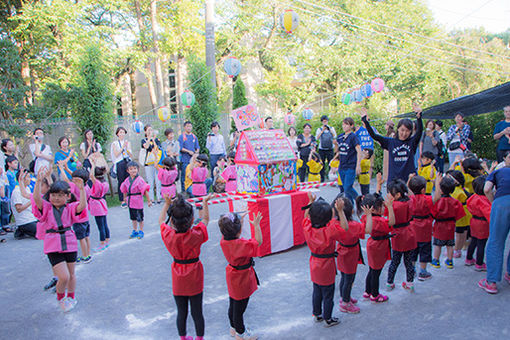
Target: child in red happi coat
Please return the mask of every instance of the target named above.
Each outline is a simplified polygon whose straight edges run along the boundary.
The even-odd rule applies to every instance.
[[[192,340],[192,337],[186,335],[186,322],[188,311],[188,304],[191,304],[191,314],[195,324],[196,340],[203,340],[205,326],[202,307],[204,280],[204,272],[202,264],[199,258],[201,245],[208,240],[207,226],[209,221],[208,203],[210,196],[203,199],[203,208],[200,212],[200,222],[193,226],[194,217],[193,206],[184,200],[180,193],[173,202],[169,194],[164,194],[165,202],[160,215],[159,221],[163,242],[173,258],[173,262],[171,266],[172,274],[172,290],[177,307],[177,328],[181,340]]]

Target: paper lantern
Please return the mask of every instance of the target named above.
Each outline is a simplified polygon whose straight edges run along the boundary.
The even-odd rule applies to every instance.
[[[385,84],[383,79],[379,78],[374,78],[371,82],[371,86],[373,91],[377,93],[383,91]]]
[[[144,128],[144,124],[139,120],[135,120],[132,124],[132,128],[134,132],[138,134],[142,132]]]
[[[296,117],[292,114],[287,114],[285,117],[285,123],[288,125],[294,125]]]
[[[187,90],[183,92],[181,96],[181,101],[183,105],[187,108],[190,108],[195,102],[195,97],[193,93],[191,91]]]
[[[280,23],[282,27],[286,32],[287,33],[291,33],[296,30],[299,24],[299,18],[297,14],[293,10],[289,9],[283,12],[280,17]]]
[[[366,83],[368,84],[363,85],[360,89],[362,96],[366,98],[370,97],[372,94],[372,89],[371,84],[370,84]]]
[[[344,93],[341,100],[343,104],[348,105],[352,103],[352,97],[351,93]]]
[[[362,97],[361,90],[359,89],[355,89],[357,90],[354,90],[352,94],[353,98],[354,101],[358,103],[362,101],[363,99],[363,95]]]
[[[240,62],[237,58],[233,57],[230,57],[225,60],[224,65],[224,71],[232,78],[240,73],[242,66]]]
[[[161,106],[163,107],[158,108],[157,112],[158,116],[159,119],[163,122],[168,121],[166,120],[170,119],[170,112],[166,106]]]
[[[312,116],[313,118],[313,113],[312,109],[308,108],[305,108],[302,113],[303,119],[305,119],[307,121],[311,120]]]

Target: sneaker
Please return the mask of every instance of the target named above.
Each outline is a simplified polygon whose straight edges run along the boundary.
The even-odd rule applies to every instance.
[[[350,313],[355,314],[360,312],[360,308],[356,306],[350,302],[344,303],[346,302],[341,301],[340,304],[340,311],[346,313]]]
[[[395,287],[395,284],[393,283],[388,283],[387,282],[386,287],[388,291],[392,291]]]
[[[411,282],[402,282],[402,287],[405,289],[411,291],[409,292],[414,292],[414,284]]]
[[[354,298],[351,297],[350,302],[353,304],[357,304],[358,300]]]
[[[462,254],[462,251],[460,250],[454,250],[453,254],[453,258],[461,258]]]
[[[483,279],[478,282],[478,286],[486,291],[487,293],[494,294],[498,293],[498,291],[496,283],[490,283],[486,280],[488,279]]]
[[[313,320],[318,323],[319,322],[320,322],[324,321],[324,317],[323,319],[322,315],[317,315],[319,316],[313,315]]]
[[[510,283],[510,275],[508,272],[504,274],[504,279],[506,280],[509,285]]]
[[[438,259],[432,259],[431,264],[431,266],[437,269],[439,269],[441,267],[440,263]]]
[[[418,276],[418,280],[423,281],[430,279],[432,276],[432,274],[430,272],[426,271],[421,271]]]
[[[56,286],[51,289],[51,293],[56,294]]]
[[[75,308],[76,304],[77,304],[77,300],[75,298],[71,298],[67,297],[66,300],[67,300],[68,308],[66,311],[67,312]]]
[[[67,298],[65,297],[58,301],[58,305],[59,304],[61,310],[64,312],[66,312],[67,304],[66,305]]]
[[[128,207],[127,203],[123,202],[125,203],[121,203],[121,208],[125,208],[123,209],[127,208],[128,208]]]
[[[138,236],[138,231],[135,230],[134,229],[129,237],[130,239],[137,238]]]
[[[81,256],[78,256],[76,260],[76,263],[82,263],[84,260],[85,259]]]
[[[88,256],[84,258],[83,259],[83,263],[87,264],[91,262],[92,260],[92,258],[90,254],[89,256]]]
[[[476,263],[475,268],[474,270],[479,272],[486,271],[487,271],[487,268],[485,263],[481,264],[483,265],[477,265]]]
[[[340,322],[340,320],[338,318],[332,317],[328,320],[325,320],[324,327],[331,327],[339,324]]]
[[[54,277],[54,278],[51,279],[49,283],[44,286],[44,289],[45,291],[50,289],[56,286],[56,285],[58,281],[58,279]]]
[[[246,328],[244,333],[242,334],[240,334],[236,333],[235,339],[238,340],[254,340],[258,339],[258,336],[254,335],[252,335],[250,330],[247,328]]]
[[[388,297],[380,294],[379,295],[375,297],[373,296],[370,297],[370,301],[374,303],[380,303],[388,301]]]
[[[362,296],[364,300],[369,300],[371,296],[369,293],[365,292],[364,292]]]
[[[448,269],[453,269],[454,265],[453,266],[453,261],[451,259],[447,259],[446,261],[445,259],[445,264]]]
[[[138,234],[137,238],[140,239],[142,239],[144,236],[144,232],[140,230],[138,233]]]
[[[102,251],[106,249],[106,245],[100,245],[102,244],[98,245],[95,249],[94,247],[93,252],[96,252],[97,253]]]
[[[465,266],[471,266],[475,265],[476,261],[475,259],[467,259],[466,257],[465,264],[464,262]]]
[[[59,303],[61,310],[65,313],[69,312],[70,311],[75,307],[77,302],[76,299],[74,299],[67,297],[65,297],[59,301]]]

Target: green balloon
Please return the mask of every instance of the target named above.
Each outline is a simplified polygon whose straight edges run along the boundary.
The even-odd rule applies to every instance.
[[[344,93],[342,97],[342,100],[343,104],[348,105],[352,102],[351,94],[349,93]]]

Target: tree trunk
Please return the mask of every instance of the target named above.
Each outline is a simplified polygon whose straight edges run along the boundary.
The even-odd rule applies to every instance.
[[[137,114],[137,98],[136,100],[137,88],[136,84],[135,71],[132,69],[130,69],[128,73],[130,78],[131,95],[132,107],[132,112],[135,117]]]
[[[152,45],[155,56],[154,60],[156,81],[157,87],[157,92],[158,106],[164,105],[164,88],[162,72],[161,63],[160,51],[158,45],[158,39],[156,30],[158,26],[157,19],[157,6],[155,0],[151,0],[150,7],[151,28],[152,36]]]

